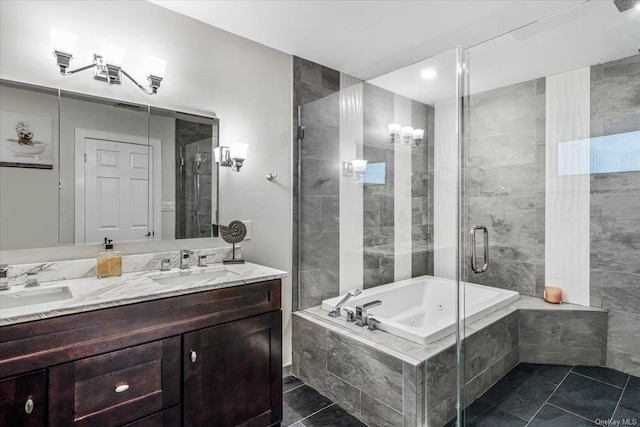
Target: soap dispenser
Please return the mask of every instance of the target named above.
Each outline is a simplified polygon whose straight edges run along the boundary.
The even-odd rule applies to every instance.
[[[120,252],[113,250],[113,241],[105,237],[105,251],[97,253],[97,265],[96,272],[98,278],[120,276],[122,272],[122,258]]]

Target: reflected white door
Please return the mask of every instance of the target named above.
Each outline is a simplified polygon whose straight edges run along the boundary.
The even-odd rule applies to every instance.
[[[149,173],[149,146],[88,138],[85,141],[86,162],[85,167],[85,243],[100,243],[107,237],[117,242],[127,241],[146,240],[150,222]]]
[[[160,140],[141,137],[81,129],[76,129],[76,147],[75,238],[76,244],[88,244],[103,243],[106,236],[115,242],[151,240],[155,238],[161,238],[160,233],[154,233],[154,227],[161,227],[159,185],[154,187],[154,182],[160,183]]]

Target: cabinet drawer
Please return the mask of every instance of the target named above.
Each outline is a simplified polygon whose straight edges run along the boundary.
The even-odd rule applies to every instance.
[[[118,426],[180,403],[180,336],[167,339],[140,345],[97,356],[87,358],[50,368],[49,373],[49,395],[50,421],[52,426]]]
[[[158,413],[148,416],[140,420],[127,424],[123,427],[176,427],[181,426],[181,406],[178,405]]]

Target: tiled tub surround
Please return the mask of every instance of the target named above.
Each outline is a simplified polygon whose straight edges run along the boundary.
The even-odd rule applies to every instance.
[[[365,290],[359,295],[348,300],[345,306],[355,311],[355,307],[377,300],[385,302],[381,305],[368,310],[369,316],[379,322],[377,328],[419,344],[426,345],[455,332],[456,303],[455,284],[453,280],[422,276]],[[471,323],[518,300],[520,294],[516,292],[472,284],[464,284],[464,294],[466,303],[465,310],[466,323]],[[323,301],[322,308],[329,313],[338,304],[342,296]],[[345,312],[341,310],[340,314],[344,316]]]
[[[426,415],[427,426],[441,427],[455,415],[455,395],[456,371],[455,338],[453,334],[426,346],[417,344],[381,331],[371,331],[346,322],[343,318],[331,319],[320,306],[294,313],[293,322],[293,374],[335,402],[368,425],[385,426],[419,426]],[[595,350],[600,357],[606,347],[606,336],[593,336],[593,331],[606,329],[607,315],[603,310],[566,304],[552,306],[537,298],[522,297],[518,301],[466,326],[464,333],[464,398],[467,405],[474,401],[527,356],[520,350],[522,345],[546,345],[545,336],[528,334],[526,317],[534,313],[542,313],[557,317],[559,333],[554,334],[558,348],[565,348],[567,353],[575,352],[571,360],[579,360],[580,355]],[[564,352],[541,352],[539,363],[563,364]],[[570,363],[593,364],[583,361]]]
[[[223,265],[219,263],[203,267],[193,267],[187,270],[181,270],[174,267],[169,271],[160,272],[156,269],[128,272],[119,277],[99,279],[93,276],[41,282],[40,289],[49,287],[68,286],[74,296],[70,299],[7,309],[0,308],[0,326],[117,306],[209,290],[238,286],[243,284],[286,277],[286,272],[255,264],[249,263],[234,265]],[[152,280],[186,275],[192,277],[193,281],[177,284],[162,284]],[[59,274],[70,274],[65,262],[59,262],[55,271]],[[3,293],[24,292],[24,286],[17,286]],[[219,277],[199,278],[199,274],[216,272]],[[81,262],[89,260],[71,261],[71,268],[77,267]],[[221,250],[212,250],[211,257],[221,256]],[[14,268],[25,268],[25,264]],[[131,257],[140,257],[138,254]],[[146,257],[153,256],[149,253]]]

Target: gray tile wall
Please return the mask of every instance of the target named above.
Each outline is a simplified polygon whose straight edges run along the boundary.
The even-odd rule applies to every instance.
[[[591,281],[591,305],[609,310],[609,323],[607,365],[640,377],[640,171],[628,172],[591,174]],[[640,54],[623,59],[591,67],[591,136],[595,137],[640,130]]]
[[[434,129],[434,107],[417,102],[412,100],[411,104],[412,112],[412,120],[411,127],[425,129],[424,139],[421,145],[412,149],[412,265],[412,278],[424,275],[433,275],[433,184],[434,160],[433,155],[434,139],[433,135]]]
[[[365,82],[363,89],[363,157],[370,163],[384,162],[386,166],[386,173],[385,184],[364,184],[363,189],[363,205],[364,217],[363,226],[364,276],[363,284],[365,289],[394,281],[394,150],[394,146],[390,143],[387,125],[394,122],[394,93]]]
[[[465,99],[464,107],[465,121],[465,199],[467,214],[467,222],[463,228],[466,244],[466,254],[470,253],[467,230],[473,225],[486,225],[489,229],[489,241],[490,269],[485,273],[476,275],[468,270],[467,281],[518,291],[525,295],[542,296],[544,277],[545,130],[545,79],[538,79],[473,95]]]
[[[302,143],[301,158],[301,177],[297,175],[298,145],[297,136],[294,131],[293,149],[294,167],[294,182],[301,178],[301,223],[297,224],[298,212],[298,201],[297,186],[293,187],[294,224],[293,245],[293,308],[304,308],[317,305],[324,299],[338,295],[339,289],[339,134],[339,99],[340,79],[339,72],[295,56],[293,62],[294,87],[293,94],[294,99],[293,124],[295,130],[297,125],[297,105],[303,105],[303,121],[305,128],[305,136]],[[302,234],[300,247],[298,247],[298,233]],[[297,262],[298,250],[301,256],[300,267]],[[300,283],[298,283],[298,268],[300,268]],[[300,298],[298,302],[298,287]]]
[[[296,108],[301,105],[305,132],[301,153],[301,219],[298,225],[298,196],[296,185],[293,192],[294,219],[293,248],[293,307],[305,308],[317,305],[324,299],[339,295],[339,164],[339,104],[340,74],[336,71],[294,56],[293,62],[294,74],[294,129],[297,124]],[[371,163],[386,162],[386,181],[384,185],[365,185],[363,191],[363,237],[364,253],[363,260],[353,260],[363,263],[365,288],[394,282],[394,147],[389,142],[387,124],[394,122],[394,93],[363,83],[363,157]],[[412,101],[412,126],[426,129],[424,143],[412,152],[412,227],[413,276],[433,273],[433,107]],[[299,179],[297,172],[298,143],[294,134],[294,183]],[[298,253],[300,253],[300,282],[298,285]],[[298,248],[298,232],[302,237]]]

